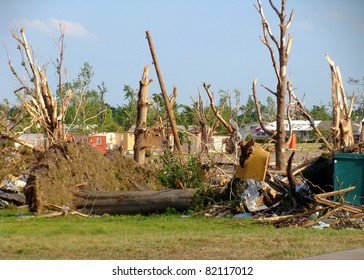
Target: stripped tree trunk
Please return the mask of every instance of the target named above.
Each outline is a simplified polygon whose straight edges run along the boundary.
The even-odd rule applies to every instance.
[[[135,130],[134,159],[138,164],[144,164],[145,158],[146,143],[147,131],[147,126],[146,124],[148,108],[151,103],[148,97],[148,89],[149,85],[152,81],[152,79],[148,79],[148,75],[149,65],[145,65],[142,77],[140,81],[140,87],[138,97],[137,107],[138,107],[137,121]]]
[[[77,209],[81,209],[91,214],[147,214],[151,213],[162,212],[169,208],[173,208],[179,210],[187,210],[194,205],[194,196],[197,190],[195,189],[169,189],[165,190],[156,191],[112,192],[99,192],[95,191],[75,192],[75,205]]]
[[[148,42],[150,48],[151,54],[156,71],[161,89],[166,108],[170,122],[174,138],[174,141],[177,148],[179,152],[180,158],[182,163],[185,163],[185,159],[183,153],[182,146],[178,135],[178,131],[175,118],[170,101],[169,100],[166,91],[163,80],[159,65],[154,48],[154,47],[151,36],[149,31],[146,31],[146,35]]]
[[[333,117],[332,128],[331,126],[334,149],[340,149],[344,147],[349,146],[354,144],[354,139],[352,129],[351,118],[354,102],[354,96],[353,94],[350,101],[350,105],[348,105],[346,93],[343,86],[341,75],[339,68],[330,58],[327,54],[325,56],[330,66],[332,83],[332,95]]]

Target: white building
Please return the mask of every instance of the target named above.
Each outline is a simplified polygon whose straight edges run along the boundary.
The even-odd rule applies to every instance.
[[[313,129],[310,124],[309,120],[291,120],[292,132],[296,134],[297,138],[301,140],[301,141],[308,140],[310,136],[310,133]],[[245,125],[240,131],[240,132],[244,140],[249,133],[253,138],[265,139],[269,137],[260,126],[259,122],[250,123]],[[269,123],[265,123],[265,127],[272,131],[276,130],[276,122]],[[285,128],[287,135],[290,129],[288,120],[285,120]],[[314,121],[315,126],[319,125],[320,121]]]

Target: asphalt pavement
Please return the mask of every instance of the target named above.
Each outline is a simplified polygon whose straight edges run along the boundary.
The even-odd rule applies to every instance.
[[[364,260],[364,248],[357,248],[359,249],[355,249],[346,251],[334,252],[326,254],[310,257],[304,258],[301,260]]]

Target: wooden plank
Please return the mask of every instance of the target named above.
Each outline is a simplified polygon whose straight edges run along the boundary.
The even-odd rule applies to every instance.
[[[337,208],[338,207],[342,207],[343,210],[353,213],[357,214],[362,213],[364,212],[359,208],[352,206],[344,204],[338,202],[330,201],[326,199],[318,197],[315,196],[314,198],[316,202],[333,207]]]
[[[340,190],[329,192],[318,194],[315,195],[315,197],[324,198],[328,197],[333,196],[339,195],[353,190],[357,187],[353,186],[351,187],[350,187]]]

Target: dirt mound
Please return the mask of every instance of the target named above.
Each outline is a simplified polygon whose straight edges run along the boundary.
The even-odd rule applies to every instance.
[[[77,143],[68,143],[64,145],[59,145],[51,147],[48,151],[39,155],[32,169],[24,191],[29,209],[31,212],[43,212],[45,204],[65,205],[73,208],[73,193],[80,189],[106,191],[114,192],[121,191],[142,190],[161,189],[160,184],[153,170],[140,166],[132,159],[124,156],[117,152],[113,152],[105,156],[97,150],[85,144]]]

